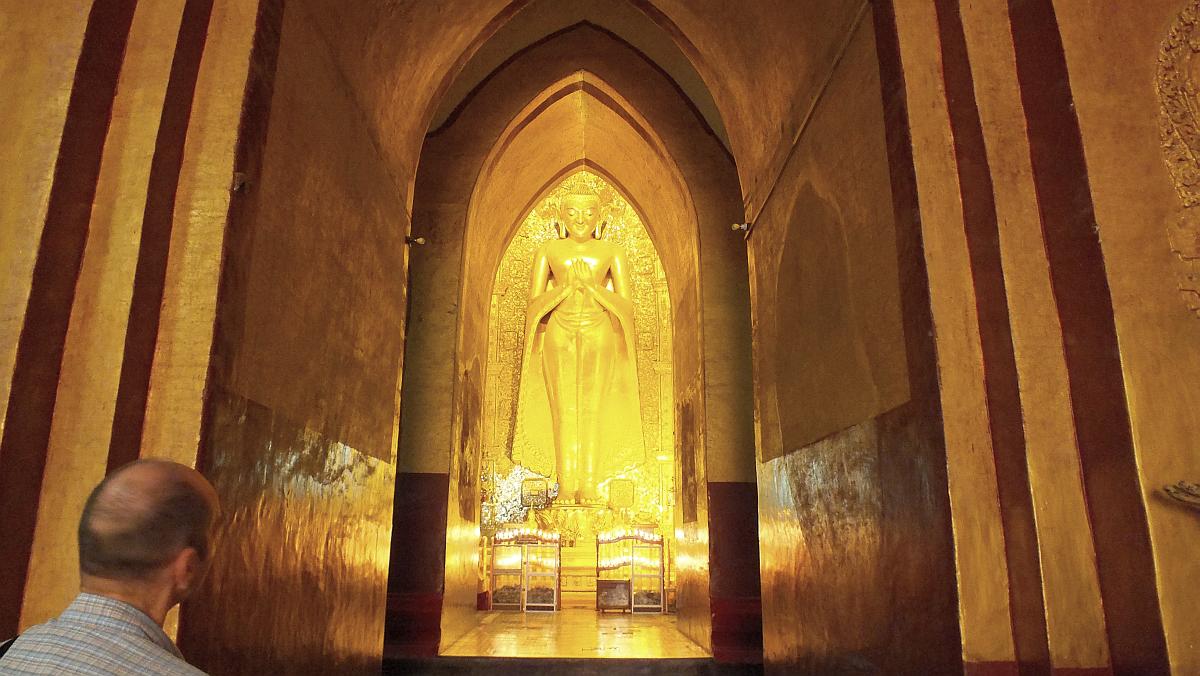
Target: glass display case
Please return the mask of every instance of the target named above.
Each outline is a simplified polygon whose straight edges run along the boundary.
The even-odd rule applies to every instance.
[[[543,542],[525,544],[525,598],[523,611],[553,611],[559,609],[561,553],[560,544],[556,539],[553,543]]]
[[[597,586],[596,607],[597,611],[616,610],[635,612],[664,612],[664,564],[663,539],[661,535],[650,530],[634,529],[613,531],[597,536]]]
[[[663,549],[661,541],[656,543],[633,540],[632,546],[631,585],[632,590],[631,605],[632,612],[664,612],[664,578]]]
[[[493,541],[491,549],[492,558],[491,573],[491,608],[499,610],[521,610],[522,606],[523,551],[524,545],[520,543]]]
[[[561,544],[559,534],[532,529],[499,531],[492,537],[490,585],[491,608],[497,610],[554,611],[560,607]]]

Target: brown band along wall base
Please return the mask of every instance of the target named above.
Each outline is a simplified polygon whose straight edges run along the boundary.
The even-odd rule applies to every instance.
[[[966,237],[977,308],[987,402],[1008,571],[1012,629],[1020,674],[1049,674],[1050,662],[1037,537],[1027,465],[1023,418],[1006,288],[999,247],[999,234],[991,171],[988,162],[958,0],[935,0],[943,59],[943,77],[953,138]]]
[[[92,206],[119,76],[137,0],[113,0],[94,3],[89,15],[67,111],[47,209],[47,214],[34,268],[25,318],[18,344],[11,391],[3,437],[0,441],[0,514],[5,515],[4,543],[0,550],[0,635],[11,636],[17,631],[29,563],[67,329],[87,237]]]
[[[964,664],[964,675],[969,676],[1021,676],[1023,667],[1015,662],[977,662]],[[1053,667],[1047,672],[1053,676],[1112,676],[1112,671],[1109,667],[1081,668],[1071,668]]]
[[[1092,526],[1113,670],[1115,674],[1168,674],[1169,665],[1155,579],[1155,568],[1133,444],[1111,296],[1102,253],[1079,124],[1075,111],[1061,35],[1051,0],[1010,0],[1009,6],[1021,98],[1025,110],[1034,178],[1055,297],[1062,327],[1073,415],[1077,432],[1088,510]]]
[[[710,583],[712,626],[712,653],[717,662],[736,663],[762,663],[763,657],[762,613],[758,539],[757,483],[752,482],[709,482]]]
[[[384,650],[387,658],[436,656],[439,648],[442,605],[446,559],[447,511],[450,476],[444,473],[405,473],[396,476]]]
[[[107,467],[109,472],[139,457],[152,366],[158,330],[172,230],[176,195],[195,90],[212,10],[213,0],[189,0],[185,4],[168,83],[150,172],[145,210],[114,415]]]

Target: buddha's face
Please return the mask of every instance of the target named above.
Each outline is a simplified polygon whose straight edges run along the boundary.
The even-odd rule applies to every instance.
[[[565,196],[561,207],[560,216],[565,226],[567,237],[578,241],[593,238],[600,217],[599,200],[595,195],[574,194]]]

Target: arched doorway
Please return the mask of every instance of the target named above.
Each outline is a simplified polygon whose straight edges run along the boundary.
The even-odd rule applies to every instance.
[[[603,176],[643,217],[660,255],[670,294],[665,297],[676,335],[669,386],[674,409],[659,414],[660,425],[670,429],[678,452],[667,453],[673,489],[663,496],[673,513],[669,560],[681,562],[671,594],[681,628],[702,653],[712,649],[708,495],[710,459],[728,476],[752,479],[750,401],[724,396],[731,384],[750,377],[746,362],[708,357],[713,350],[748,357],[748,296],[716,301],[713,296],[746,291],[744,248],[729,227],[741,214],[731,157],[694,107],[646,57],[603,29],[581,23],[519,53],[484,81],[425,143],[414,203],[414,234],[430,242],[414,250],[412,262],[412,309],[403,397],[398,486],[445,480],[449,487],[439,506],[430,489],[420,510],[447,509],[444,577],[426,574],[435,562],[434,545],[399,544],[404,554],[393,562],[394,644],[416,654],[444,651],[480,624],[479,612],[491,590],[480,544],[479,487],[488,490],[486,417],[493,415],[488,406],[490,298],[507,241],[544,194],[581,169]],[[757,545],[752,541],[731,550],[741,557],[725,569],[725,593],[741,584],[740,598],[757,597]],[[754,521],[753,493],[749,498],[722,503],[721,517]],[[744,443],[707,449],[704,442],[715,423],[720,433],[739,435]],[[705,400],[715,395],[723,402],[714,422],[705,415]],[[398,512],[396,533],[413,531],[419,523]],[[759,620],[753,615],[742,623],[756,637]],[[413,550],[431,553],[422,564],[412,565]],[[716,388],[704,387],[709,370],[718,375]],[[397,491],[398,510],[407,496],[423,489]],[[441,610],[439,626],[431,627],[435,607]],[[404,580],[430,579],[423,589]],[[716,295],[706,288],[731,284]]]

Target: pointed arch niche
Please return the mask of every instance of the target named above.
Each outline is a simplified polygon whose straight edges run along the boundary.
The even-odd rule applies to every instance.
[[[479,472],[481,533],[486,536],[502,529],[531,525],[561,533],[577,544],[564,551],[564,592],[568,595],[593,588],[596,549],[586,545],[597,533],[619,527],[654,525],[668,539],[667,561],[670,565],[674,525],[674,384],[672,378],[672,327],[668,281],[658,252],[642,220],[628,200],[599,175],[582,167],[555,186],[531,209],[508,244],[496,270],[490,297],[487,356],[484,381],[482,446]],[[619,510],[598,507],[531,510],[522,503],[522,482],[544,480],[552,487],[553,477],[535,473],[513,450],[525,346],[528,340],[525,320],[530,298],[531,271],[538,248],[548,241],[562,237],[557,226],[562,198],[575,192],[597,193],[610,200],[600,238],[619,245],[626,254],[633,303],[638,407],[645,451],[639,457],[621,458],[622,472],[603,479],[599,487],[601,498],[612,503],[612,479],[626,480],[618,488],[632,487],[632,503]],[[552,455],[526,463],[552,467]]]
[[[444,637],[455,634],[460,618],[468,628],[478,620],[461,612],[463,606],[475,607],[481,573],[479,483],[485,452],[489,375],[487,371],[493,284],[505,252],[537,205],[560,184],[583,171],[601,178],[624,197],[641,220],[659,255],[670,297],[664,312],[672,318],[671,333],[678,337],[668,358],[672,366],[671,399],[690,411],[683,417],[671,415],[672,436],[681,442],[678,455],[686,462],[672,463],[672,482],[681,494],[666,502],[676,511],[667,522],[695,528],[700,521],[698,504],[703,488],[703,446],[703,333],[700,329],[698,226],[691,192],[675,161],[646,119],[610,85],[589,71],[577,71],[542,90],[503,130],[485,161],[474,186],[467,214],[457,337],[454,418],[450,465],[446,592],[442,626]],[[691,566],[676,575],[677,584],[707,568],[707,552],[696,548],[689,556],[671,557]],[[563,559],[572,573],[595,563],[581,550],[591,546],[580,540]],[[689,540],[685,537],[672,542],[672,553]],[[702,582],[694,590],[707,597],[706,585]],[[694,594],[678,603],[695,603]],[[558,519],[559,512],[551,511],[547,518]]]
[[[507,249],[538,204],[567,178],[587,171],[611,185],[639,218],[660,259],[671,333],[668,425],[673,446],[671,502],[679,628],[705,650],[713,650],[710,599],[718,593],[709,571],[709,469],[715,466],[724,481],[754,482],[754,467],[749,362],[749,302],[744,244],[728,228],[742,216],[737,176],[731,157],[692,105],[657,67],[613,35],[584,24],[537,43],[509,60],[468,95],[447,124],[427,136],[415,185],[412,235],[428,240],[411,257],[411,302],[402,396],[396,512],[389,597],[388,641],[392,654],[437,654],[480,623],[477,607],[482,586],[480,478],[487,440],[490,327],[495,279]],[[747,586],[728,595],[758,595],[757,550],[724,584]],[[714,425],[708,418],[705,402],[715,396],[723,400]]]

